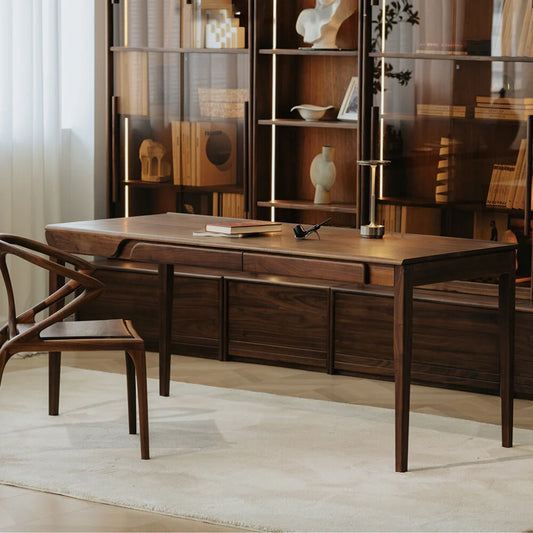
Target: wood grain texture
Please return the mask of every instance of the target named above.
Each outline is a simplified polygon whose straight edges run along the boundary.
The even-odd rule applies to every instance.
[[[282,363],[289,363],[305,367],[318,367],[325,371],[328,347],[328,290],[322,290],[243,282],[228,282],[228,357],[238,359],[245,358]]]

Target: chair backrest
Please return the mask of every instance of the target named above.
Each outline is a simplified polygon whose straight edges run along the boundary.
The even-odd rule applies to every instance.
[[[95,271],[91,264],[82,259],[45,244],[23,237],[6,234],[0,234],[0,266],[7,296],[8,310],[8,322],[0,330],[0,348],[5,349],[13,342],[26,341],[39,335],[40,331],[54,323],[61,321],[76,312],[85,302],[98,296],[104,288],[103,283],[90,275]],[[51,280],[55,275],[59,281],[57,290],[41,301],[21,313],[17,314],[14,290],[7,259],[10,254],[47,271]],[[36,315],[47,310],[49,315],[37,321]],[[64,300],[71,295],[75,296],[69,301]],[[26,323],[29,327],[19,328]]]

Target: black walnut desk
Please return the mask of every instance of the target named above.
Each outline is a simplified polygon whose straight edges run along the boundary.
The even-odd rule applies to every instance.
[[[209,267],[222,271],[237,271],[281,276],[313,278],[353,284],[369,284],[393,287],[394,296],[393,345],[395,373],[395,457],[396,471],[407,471],[410,392],[410,373],[412,346],[413,291],[416,286],[446,281],[490,276],[499,279],[499,335],[502,442],[503,447],[512,447],[513,409],[513,374],[515,279],[515,245],[484,241],[408,234],[386,233],[383,239],[363,239],[355,229],[326,227],[320,230],[321,239],[296,240],[288,223],[279,234],[238,238],[193,236],[194,231],[202,230],[206,223],[221,219],[196,215],[168,213],[163,214],[48,225],[46,229],[46,237],[49,244],[72,253],[159,264],[161,311],[160,350],[160,393],[168,396],[170,379],[170,336],[172,295],[174,264]]]

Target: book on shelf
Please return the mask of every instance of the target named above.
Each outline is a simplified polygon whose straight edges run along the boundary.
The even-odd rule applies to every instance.
[[[474,118],[483,118],[507,120],[526,120],[528,116],[533,115],[533,98],[527,97],[504,97],[476,96],[476,106],[474,112]]]
[[[380,223],[385,226],[385,232],[420,233],[431,235],[441,235],[441,209],[432,207],[399,205],[395,204],[386,204],[380,203],[378,206],[378,214],[377,218]]]
[[[525,199],[527,175],[527,139],[521,139],[520,145],[515,166],[514,181],[516,190],[514,194],[512,204],[510,207],[521,210],[525,208]]]
[[[421,42],[417,49],[417,53],[424,54],[439,54],[462,55],[467,55],[466,44],[463,42],[447,41],[449,42]]]
[[[181,136],[181,140],[180,144],[181,148],[181,185],[188,186],[193,185],[193,172],[192,165],[193,159],[192,155],[193,151],[193,146],[191,132],[191,121],[182,121],[180,129]]]
[[[476,96],[476,104],[489,104],[493,105],[518,106],[533,106],[533,97],[517,97],[487,96],[483,96],[479,95],[481,96]]]
[[[517,184],[516,169],[515,165],[498,164],[494,164],[491,175],[491,179],[487,195],[486,204],[487,207],[505,208],[513,208],[517,191]]]
[[[521,121],[526,120],[531,115],[533,115],[533,110],[523,110],[512,108],[479,107],[476,107],[474,111],[474,118],[486,119],[509,120]]]
[[[212,214],[215,216],[221,216],[231,218],[245,218],[244,203],[244,194],[240,193],[224,193],[214,192],[212,196]]]
[[[466,106],[452,105],[430,104],[417,104],[417,115],[438,116],[444,116],[460,118],[464,118],[466,115]]]
[[[215,222],[205,225],[205,232],[210,233],[227,234],[231,235],[240,234],[254,234],[261,233],[280,232],[282,229],[282,224],[277,222],[262,221],[256,220],[245,220],[241,221]]]
[[[490,207],[523,210],[525,206],[526,178],[526,159],[527,143],[526,139],[521,139],[516,161],[514,165],[497,163],[493,165],[486,201],[486,206]]]
[[[464,25],[466,13],[466,6],[463,0],[431,0],[431,2],[420,2],[418,9],[420,13],[420,40],[417,49],[417,53],[436,54],[467,55],[467,50],[464,32]]]
[[[178,121],[172,121],[171,124],[172,153],[173,171],[173,181],[174,185],[182,185],[182,159],[181,154],[182,150],[181,143],[181,123]]]

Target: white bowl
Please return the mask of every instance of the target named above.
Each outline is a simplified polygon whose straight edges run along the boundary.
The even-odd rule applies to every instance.
[[[326,111],[333,108],[333,105],[327,106],[318,106],[310,104],[303,104],[292,107],[291,112],[297,110],[302,118],[307,121],[311,121],[320,120],[324,115]]]

